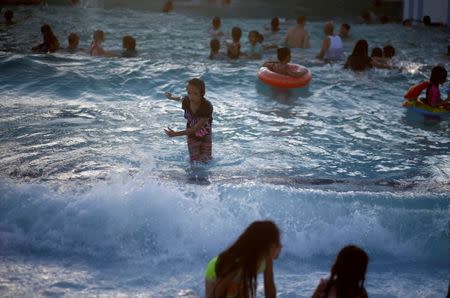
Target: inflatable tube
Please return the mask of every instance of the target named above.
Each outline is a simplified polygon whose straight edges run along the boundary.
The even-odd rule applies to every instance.
[[[422,91],[426,89],[429,85],[429,82],[427,81],[423,81],[425,82],[419,83],[413,86],[405,93],[404,98],[407,99],[417,99],[420,95]]]
[[[283,88],[297,88],[304,87],[309,84],[312,78],[311,72],[307,68],[297,64],[289,64],[289,68],[293,71],[297,71],[306,70],[307,72],[306,74],[299,78],[289,76],[276,73],[270,70],[266,67],[261,67],[256,76],[263,82],[274,87]]]
[[[450,117],[450,110],[446,108],[440,107],[433,107],[428,105],[424,103],[422,99],[415,99],[411,100],[408,100],[403,103],[403,106],[419,114],[427,117],[438,118],[446,117]]]

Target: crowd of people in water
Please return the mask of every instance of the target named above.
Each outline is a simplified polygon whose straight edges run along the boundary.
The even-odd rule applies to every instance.
[[[243,47],[241,43],[242,31],[240,27],[232,27],[230,40],[226,40],[226,35],[222,30],[222,21],[220,17],[214,17],[208,30],[210,49],[209,60],[263,59],[266,51],[276,51],[277,60],[263,61],[262,66],[275,73],[295,78],[300,78],[308,73],[304,68],[296,68],[290,67],[291,57],[291,49],[297,48],[304,49],[311,47],[310,36],[307,26],[307,20],[305,16],[299,16],[293,26],[287,30],[286,35],[281,35],[279,17],[272,18],[263,35],[255,29],[248,32],[248,44]],[[197,162],[208,162],[212,157],[212,123],[213,104],[204,98],[206,91],[205,83],[200,79],[195,78],[188,82],[186,96],[175,96],[170,93],[166,93],[167,98],[182,102],[182,107],[187,124],[185,130],[175,131],[168,127],[164,132],[170,137],[187,136],[187,141],[190,160]],[[369,56],[369,45],[366,39],[357,40],[351,53],[346,59],[344,55],[344,43],[350,41],[351,31],[351,24],[343,23],[339,28],[339,32],[335,34],[335,26],[333,22],[329,21],[323,25],[323,37],[320,49],[315,58],[326,63],[343,64],[343,68],[355,71],[362,71],[372,68],[391,69],[396,67],[394,59],[396,51],[393,45],[388,44],[383,47],[374,47]],[[41,25],[42,43],[32,47],[32,51],[38,53],[48,53],[61,52],[73,54],[82,53],[94,56],[131,58],[138,56],[135,38],[129,35],[123,36],[122,41],[123,50],[120,54],[116,52],[105,50],[102,45],[105,40],[105,32],[101,30],[95,30],[92,35],[92,41],[88,49],[79,48],[80,37],[74,31],[67,36],[67,47],[63,48],[49,24]],[[447,81],[447,70],[441,66],[435,66],[432,71],[430,80],[427,86],[424,103],[434,107],[450,107],[450,101],[442,99],[438,86]],[[4,15],[4,24],[10,26],[15,24],[14,15],[11,10],[5,10]],[[169,12],[173,10],[173,2],[168,0],[163,7],[163,12]],[[441,26],[437,23],[432,23],[429,16],[425,16],[423,20],[424,26]],[[363,13],[360,20],[364,23],[372,23],[374,18]],[[412,26],[411,20],[405,20],[402,26]],[[450,57],[450,45],[447,53]]]

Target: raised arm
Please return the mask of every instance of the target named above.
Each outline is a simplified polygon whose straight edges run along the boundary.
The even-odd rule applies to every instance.
[[[181,96],[175,96],[171,93],[170,92],[166,92],[165,94],[166,98],[170,99],[171,100],[181,101],[184,98]]]

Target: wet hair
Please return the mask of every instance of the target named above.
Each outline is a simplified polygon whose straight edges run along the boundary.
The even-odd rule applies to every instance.
[[[202,97],[205,95],[206,91],[205,84],[203,80],[196,78],[195,78],[188,81],[188,85],[191,85],[195,87],[199,90]]]
[[[383,55],[382,49],[378,47],[374,47],[376,48],[373,48],[371,53],[371,57],[382,57]]]
[[[167,13],[173,10],[173,1],[169,1],[165,2],[165,3],[162,10],[163,12]]]
[[[221,21],[220,17],[216,16],[212,19],[212,24],[214,28],[219,28],[221,25]]]
[[[391,57],[395,56],[395,48],[391,45],[387,45],[383,47],[383,56],[387,58],[393,58]]]
[[[136,40],[132,36],[126,35],[128,36],[124,36],[122,40],[123,40],[123,44],[126,49],[129,50],[135,50],[136,46]]]
[[[256,297],[257,279],[258,268],[260,263],[274,245],[280,245],[280,233],[278,227],[273,221],[256,221],[250,224],[234,243],[219,255],[216,265],[216,274],[219,279],[233,272],[240,271],[241,273],[242,297],[246,298],[251,297]]]
[[[336,288],[336,298],[352,298],[361,297],[365,291],[364,284],[369,258],[366,252],[362,249],[354,245],[347,245],[338,254],[335,262],[331,269],[330,278],[326,288],[325,289],[325,295],[326,297],[333,286]]]
[[[210,46],[211,50],[215,52],[219,50],[220,48],[220,41],[218,39],[214,38],[215,39],[211,39],[210,44]]]
[[[345,23],[340,26],[344,28],[348,31],[349,29],[350,31],[351,26],[349,24]]]
[[[4,18],[7,20],[12,20],[13,16],[14,16],[13,11],[9,10],[6,10],[4,14]]]
[[[79,37],[78,34],[71,32],[68,36],[68,42],[69,46],[72,45],[78,46],[79,41]]]
[[[427,15],[423,17],[423,22],[425,25],[429,25],[431,24],[431,20],[430,16]]]
[[[275,32],[280,30],[279,25],[279,19],[278,17],[274,17],[273,19],[272,17],[271,24],[271,30]]]
[[[95,32],[94,30],[93,37],[94,41],[101,41],[103,42],[105,38],[105,36],[104,31],[100,30],[96,30]]]
[[[287,47],[277,48],[277,57],[279,61],[282,61],[286,59],[291,53],[290,48]]]
[[[360,40],[358,40],[352,52],[353,57],[354,56],[358,56],[367,57],[368,55],[368,44],[366,40],[362,39]]]
[[[431,84],[438,85],[444,83],[447,79],[447,70],[442,66],[438,65],[438,66],[433,67],[431,72],[430,81]]]
[[[231,34],[232,36],[233,41],[239,41],[242,35],[242,30],[238,27],[233,27],[232,30]]]
[[[41,32],[43,36],[44,40],[44,42],[48,44],[49,46],[49,51],[52,52],[56,51],[59,47],[60,45],[58,40],[54,34],[50,26],[51,25],[45,24],[41,26]]]
[[[306,16],[299,16],[297,19],[297,24],[304,24],[306,21]]]

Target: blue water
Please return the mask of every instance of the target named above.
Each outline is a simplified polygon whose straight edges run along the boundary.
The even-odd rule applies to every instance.
[[[342,69],[342,65],[324,65],[315,60],[322,36],[322,20],[309,23],[312,49],[293,51],[293,62],[307,66],[314,73],[310,88],[290,92],[271,89],[257,82],[255,74],[262,61],[208,61],[208,50],[210,17],[178,13],[163,15],[155,12],[119,9],[52,7],[43,8],[19,8],[15,15],[33,15],[12,28],[0,27],[0,264],[0,295],[5,297],[30,296],[139,296],[166,297],[203,295],[203,270],[208,260],[227,246],[253,220],[269,218],[277,222],[282,230],[283,251],[274,269],[279,297],[309,297],[321,277],[326,276],[339,249],[349,243],[361,245],[371,257],[366,283],[370,297],[443,297],[448,287],[450,262],[449,247],[450,192],[449,120],[436,121],[409,114],[401,105],[403,93],[414,83],[428,78],[432,66],[439,63],[450,69],[449,58],[443,55],[450,41],[448,29],[404,28],[397,24],[368,26],[352,23],[352,39],[344,44],[347,55],[358,38],[367,38],[371,47],[392,43],[397,49],[396,62],[402,69],[355,73]],[[190,166],[185,140],[181,138],[168,139],[162,131],[166,126],[181,130],[185,124],[179,104],[164,98],[164,91],[183,94],[188,79],[199,76],[206,81],[208,98],[214,105],[213,142],[213,161],[205,166]],[[40,41],[39,26],[45,22],[51,23],[62,45],[66,46],[66,36],[73,31],[80,33],[81,47],[88,48],[93,30],[103,28],[107,33],[104,47],[120,53],[122,35],[136,36],[139,57],[131,59],[93,57],[60,53],[48,55],[32,54],[29,49]],[[225,18],[222,22],[226,33],[236,24],[243,28],[243,43],[250,29],[263,30],[269,19]],[[293,22],[282,22],[282,36]],[[267,52],[265,59],[274,59],[275,52]]]

